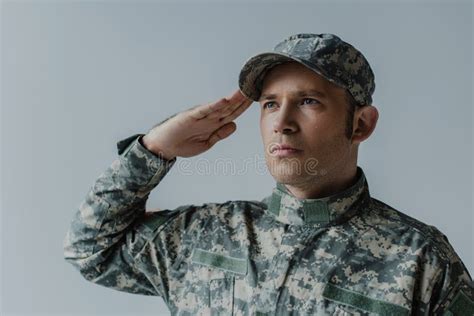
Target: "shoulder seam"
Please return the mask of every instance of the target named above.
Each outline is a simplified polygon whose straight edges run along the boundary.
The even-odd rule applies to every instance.
[[[402,223],[406,225],[415,230],[429,240],[430,246],[437,250],[441,255],[442,259],[449,261],[451,257],[448,250],[444,247],[439,245],[434,238],[433,231],[435,229],[439,231],[442,235],[442,232],[434,226],[430,224],[422,222],[416,218],[404,213],[385,203],[375,198],[371,197],[371,203],[379,203],[383,205],[396,212],[401,217],[406,217],[412,220],[427,226],[429,228],[429,232],[424,231],[417,225],[412,223],[408,223],[399,219],[390,219]],[[373,209],[369,208],[369,212],[373,212]],[[439,237],[443,238],[444,234]]]

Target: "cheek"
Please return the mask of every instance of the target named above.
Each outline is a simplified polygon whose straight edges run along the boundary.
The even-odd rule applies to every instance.
[[[327,121],[321,120],[312,122],[306,126],[302,130],[303,135],[308,147],[311,150],[316,151],[321,153],[327,150],[332,150],[335,144],[341,136],[341,131],[333,124]]]
[[[331,137],[340,134],[340,131],[344,129],[345,120],[340,119],[338,115],[334,114],[329,115],[329,113],[326,115],[322,115],[316,118],[307,124],[307,128],[312,130],[316,134],[322,135],[326,137]]]
[[[269,119],[267,118],[261,118],[260,121],[260,133],[263,141],[265,141],[270,137],[272,132],[271,123]]]

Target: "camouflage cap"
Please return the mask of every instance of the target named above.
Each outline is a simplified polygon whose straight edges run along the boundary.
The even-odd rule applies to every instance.
[[[244,95],[255,101],[259,100],[263,84],[263,78],[269,69],[279,64],[289,61],[296,61],[311,69],[326,79],[347,90],[360,105],[372,104],[372,95],[375,89],[374,74],[368,62],[361,52],[334,34],[326,33],[321,34],[299,33],[288,37],[276,45],[272,52],[266,52],[253,56],[246,61],[239,75],[239,88]]]

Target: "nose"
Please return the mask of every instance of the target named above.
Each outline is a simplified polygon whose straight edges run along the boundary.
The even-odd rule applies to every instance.
[[[293,133],[297,130],[297,126],[294,118],[294,114],[292,109],[289,104],[283,104],[280,108],[276,113],[274,117],[273,126],[274,132],[276,133],[289,134]]]

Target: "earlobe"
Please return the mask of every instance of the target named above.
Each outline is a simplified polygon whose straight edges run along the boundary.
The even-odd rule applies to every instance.
[[[372,105],[368,105],[361,108],[357,109],[354,117],[354,122],[353,127],[354,125],[352,140],[353,143],[360,143],[366,139],[372,134],[375,129],[378,119],[379,115],[378,111],[376,107]]]

